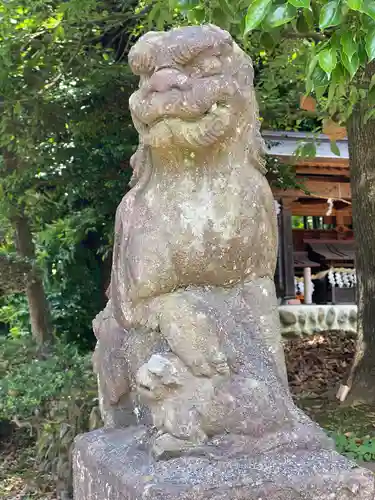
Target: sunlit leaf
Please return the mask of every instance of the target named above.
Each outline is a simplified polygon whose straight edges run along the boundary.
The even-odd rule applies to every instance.
[[[246,17],[245,24],[245,35],[260,25],[263,20],[267,14],[270,7],[272,3],[272,0],[253,0],[249,6]]]
[[[373,29],[367,33],[366,38],[366,51],[370,62],[375,59],[375,29]]]
[[[360,10],[370,17],[371,19],[375,20],[375,1],[373,0],[363,0],[363,4]]]
[[[62,13],[58,13],[56,17],[52,17],[43,23],[43,26],[49,29],[53,29],[57,27],[61,22],[63,18],[63,14]]]
[[[300,157],[303,157],[312,158],[316,156],[316,146],[315,142],[306,142],[301,144],[300,144],[298,148],[297,147],[296,155]]]
[[[336,66],[337,62],[337,55],[335,50],[331,48],[329,48],[322,50],[318,55],[319,63],[321,68],[329,75],[330,75],[333,70]]]
[[[316,55],[310,59],[307,70],[306,83],[306,91],[308,95],[313,89],[313,84],[312,75],[314,70],[318,63],[318,58]]]
[[[311,80],[313,85],[313,89],[315,92],[319,100],[322,97],[328,86],[329,82],[329,80],[327,74],[320,66],[316,66],[314,70],[311,75]]]
[[[203,9],[194,9],[194,13],[195,21],[198,23],[203,23],[205,19],[205,10]]]
[[[304,8],[308,9],[310,6],[310,0],[288,0],[288,4],[289,3],[295,7],[298,8]]]
[[[320,29],[326,29],[326,28],[338,25],[342,20],[341,0],[332,0],[324,5],[321,10],[320,14],[319,25]]]
[[[361,10],[362,5],[363,1],[364,0],[346,0],[346,2],[350,9],[358,11]]]
[[[17,101],[14,107],[14,112],[16,115],[20,115],[22,110],[21,103],[18,101]]]
[[[357,71],[359,67],[359,57],[357,53],[353,55],[351,59],[348,58],[345,53],[341,53],[341,60],[343,65],[347,70],[352,78],[353,78]]]
[[[283,4],[278,6],[273,10],[271,10],[266,20],[267,25],[273,28],[286,24],[292,20],[295,16],[297,11],[292,5],[288,4]]]
[[[351,60],[352,56],[357,52],[358,48],[353,35],[349,30],[341,35],[340,40],[344,53],[345,53],[349,60]]]

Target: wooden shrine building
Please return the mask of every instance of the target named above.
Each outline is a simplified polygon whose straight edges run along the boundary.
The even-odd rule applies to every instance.
[[[280,303],[332,304],[355,303],[355,245],[352,226],[351,196],[347,139],[336,141],[340,156],[332,153],[329,137],[320,134],[316,139],[316,156],[312,158],[298,159],[294,154],[301,142],[310,140],[308,134],[288,132],[266,131],[262,134],[268,146],[268,154],[282,164],[292,165],[295,170],[298,188],[284,190],[277,188],[273,189],[274,197],[278,204],[279,236],[279,255],[277,271],[275,279]]]

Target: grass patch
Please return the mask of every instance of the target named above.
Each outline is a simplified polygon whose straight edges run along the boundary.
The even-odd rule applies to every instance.
[[[336,401],[303,399],[297,403],[310,417],[321,425],[327,432],[334,439],[337,451],[351,459],[361,462],[375,462],[375,408],[367,406],[346,407],[342,406]]]

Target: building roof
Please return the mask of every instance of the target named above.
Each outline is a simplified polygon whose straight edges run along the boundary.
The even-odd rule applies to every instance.
[[[268,130],[262,131],[262,135],[267,145],[267,152],[269,155],[288,158],[293,156],[297,148],[302,142],[306,142],[314,138],[313,133],[297,132],[273,131]],[[335,141],[340,152],[340,156],[335,155],[331,150],[330,141],[329,137],[323,134],[315,135],[316,143],[316,159],[325,159],[334,161],[341,160],[348,160],[349,156],[348,149],[348,143],[347,139]]]
[[[313,252],[317,254],[322,256],[325,260],[330,261],[355,261],[355,244],[354,240],[319,240],[305,239],[304,242],[310,246]]]

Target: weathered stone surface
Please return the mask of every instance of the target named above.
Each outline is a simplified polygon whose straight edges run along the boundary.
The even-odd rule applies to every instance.
[[[337,322],[338,320],[339,325],[343,325],[347,323],[348,321],[349,315],[347,310],[341,310],[338,315],[337,318]]]
[[[128,423],[130,407],[148,426],[95,433],[78,440],[75,452],[75,500],[140,499],[225,499],[328,499],[328,494],[349,492],[347,498],[367,499],[372,486],[364,472],[351,472],[351,465],[332,451],[333,441],[293,403],[288,387],[280,333],[279,312],[273,279],[277,254],[277,228],[274,200],[264,173],[251,61],[226,32],[209,25],[172,30],[167,33],[148,33],[130,50],[129,65],[140,78],[140,86],[130,99],[130,109],[140,136],[140,145],[132,161],[134,172],[131,190],[122,200],[116,214],[112,272],[107,309],[93,322],[98,341],[95,359],[106,426],[119,426]],[[299,324],[307,324],[307,314],[299,316]]]
[[[350,323],[354,324],[356,329],[357,319],[357,308],[353,309],[351,309],[349,315],[349,319]]]
[[[78,439],[75,450],[74,470],[76,499],[95,500],[131,500],[146,499],[169,500],[347,500],[355,499],[370,500],[374,498],[373,473],[357,467],[333,451],[314,450],[301,450],[297,451],[277,450],[261,455],[250,456],[235,448],[235,452],[232,456],[229,449],[212,446],[205,457],[184,456],[166,461],[154,461],[143,444],[147,441],[147,430],[131,428],[127,430],[97,431]]]
[[[301,326],[304,326],[307,320],[306,314],[305,314],[301,311],[298,315],[298,321]]]
[[[326,319],[326,323],[328,327],[332,327],[335,321],[336,317],[336,311],[334,307],[330,307],[327,314]]]
[[[280,318],[280,320],[282,325],[295,325],[297,322],[297,315],[292,311],[287,310],[279,308]]]
[[[319,307],[318,310],[318,321],[320,324],[324,323],[325,319],[325,309],[323,307]]]
[[[315,326],[317,321],[316,312],[315,310],[311,310],[308,317],[310,322],[311,322],[311,324]]]

